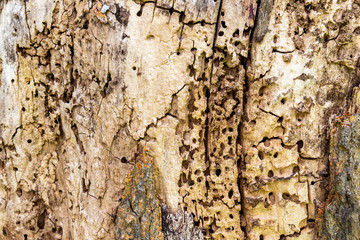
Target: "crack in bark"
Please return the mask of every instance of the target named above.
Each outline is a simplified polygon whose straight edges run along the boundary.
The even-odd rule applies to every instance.
[[[286,51],[282,51],[275,49],[272,50],[273,53],[286,54],[292,53],[296,50]]]
[[[136,139],[132,138],[136,141],[139,142],[142,140],[144,140],[147,135],[148,130],[152,127],[157,127],[159,121],[160,121],[169,116],[174,117],[172,118],[178,119],[178,117],[172,114],[171,114],[173,102],[174,101],[174,97],[184,89],[189,84],[184,84],[181,88],[174,93],[173,93],[171,97],[171,101],[169,105],[170,107],[169,109],[163,116],[156,118],[155,123],[152,123],[146,126],[143,137],[139,137],[139,139]],[[131,121],[132,117],[130,119],[129,126],[131,126]],[[133,112],[132,110],[131,114],[132,116],[132,111]],[[131,109],[133,110],[132,107]]]
[[[27,8],[27,1],[29,0],[23,0],[24,4],[24,5],[25,21],[28,29],[29,37],[29,42],[31,42],[32,36],[31,38],[31,33],[30,28],[28,23]]]
[[[170,16],[169,21],[173,13],[176,13],[180,15],[179,18],[179,22],[183,24],[183,25],[192,26],[197,24],[201,24],[201,26],[208,25],[213,25],[217,23],[214,23],[208,22],[203,19],[204,20],[199,20],[195,21],[191,20],[187,22],[185,22],[183,21],[185,17],[185,13],[186,12],[175,9],[174,6],[175,1],[173,1],[173,4],[171,8],[169,8],[157,5],[157,0],[155,1],[148,1],[139,3],[136,1],[134,2],[140,5],[140,9],[136,15],[140,17],[142,15],[143,7],[147,4],[154,4],[154,7],[152,19],[153,22],[154,14],[156,9],[160,9],[169,12]],[[185,9],[186,11],[186,6]]]

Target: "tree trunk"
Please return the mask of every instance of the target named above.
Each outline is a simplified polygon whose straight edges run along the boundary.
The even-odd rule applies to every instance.
[[[127,0],[105,1],[73,0],[7,0],[0,3],[0,239],[266,239],[359,239],[360,198],[358,164],[360,158],[358,150],[360,92],[358,88],[360,77],[360,0],[196,0]]]

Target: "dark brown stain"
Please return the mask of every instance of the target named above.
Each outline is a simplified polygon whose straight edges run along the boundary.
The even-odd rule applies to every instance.
[[[129,10],[125,9],[124,7],[120,6],[117,4],[115,4],[116,8],[116,11],[115,16],[118,22],[122,25],[126,27],[128,25],[129,15],[130,15]]]

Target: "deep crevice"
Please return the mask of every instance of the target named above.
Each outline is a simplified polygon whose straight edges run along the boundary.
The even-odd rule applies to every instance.
[[[241,147],[244,146],[244,122],[249,121],[247,114],[247,108],[250,86],[250,80],[248,75],[247,66],[251,61],[251,51],[254,35],[256,25],[257,27],[259,7],[261,0],[257,0],[257,6],[255,16],[254,25],[250,32],[248,54],[248,58],[242,58],[241,63],[245,70],[245,74],[243,88],[243,101],[242,115],[240,123],[238,127],[238,134],[237,141]],[[246,217],[245,202],[246,204],[245,191],[246,179],[243,178],[242,171],[246,169],[246,162],[245,164],[246,153],[244,147],[241,150],[241,155],[239,159],[238,168],[239,177],[238,178],[238,188],[240,193],[241,199],[241,205],[240,218],[241,228],[244,234],[244,239],[248,239],[248,229]]]

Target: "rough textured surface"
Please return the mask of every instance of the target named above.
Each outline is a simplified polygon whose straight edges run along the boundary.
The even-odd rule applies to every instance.
[[[360,239],[359,219],[360,211],[360,206],[359,202],[360,194],[359,184],[360,182],[359,175],[360,154],[359,156],[360,142],[360,114],[345,116],[336,120],[335,127],[331,133],[330,166],[331,192],[327,204],[325,208],[323,230],[321,237],[324,239]]]
[[[350,103],[353,87],[359,83],[358,73],[355,69],[360,53],[353,49],[358,48],[359,40],[355,30],[359,25],[359,4],[355,1],[325,1],[275,1],[270,13],[267,30],[261,42],[254,40],[251,50],[251,58],[247,65],[246,72],[247,97],[245,103],[245,121],[242,127],[242,150],[244,155],[242,176],[243,210],[247,225],[247,239],[312,239],[315,234],[314,223],[318,209],[325,200],[329,190],[328,182],[329,130],[332,117],[346,111]]]
[[[199,240],[203,239],[203,235],[202,230],[194,225],[193,217],[190,213],[179,210],[175,214],[171,213],[165,204],[161,205],[162,213],[162,228],[164,235],[164,239],[171,240],[181,240],[186,239]]]
[[[125,181],[125,185],[124,194],[120,202],[120,204],[117,210],[117,239],[163,239],[161,224],[161,209],[156,194],[154,169],[153,168],[153,162],[151,158],[148,154],[148,150],[144,148],[142,156],[136,163],[132,172],[131,171]]]
[[[164,237],[174,238],[182,236],[170,229],[184,229],[196,237],[208,239],[313,239],[316,234],[315,227],[330,190],[329,146],[331,119],[347,111],[358,112],[360,101],[359,86],[360,4],[358,0],[303,0],[195,0],[126,0],[104,1],[74,0],[36,0],[30,1],[10,0],[0,2],[0,239],[115,239],[117,225],[123,233],[144,235],[146,231],[132,231],[142,225],[131,208],[144,209],[135,213],[154,218],[153,224],[145,221],[143,226],[155,226],[150,238],[160,237],[161,216],[157,203],[166,204]],[[143,193],[140,182],[153,189],[138,197],[152,206],[149,212],[133,201],[131,194]],[[141,146],[147,146],[152,157],[151,165],[137,161]],[[137,221],[114,221],[117,215],[126,213]],[[186,224],[179,226],[180,219],[186,220]],[[147,165],[155,172],[145,171]]]

